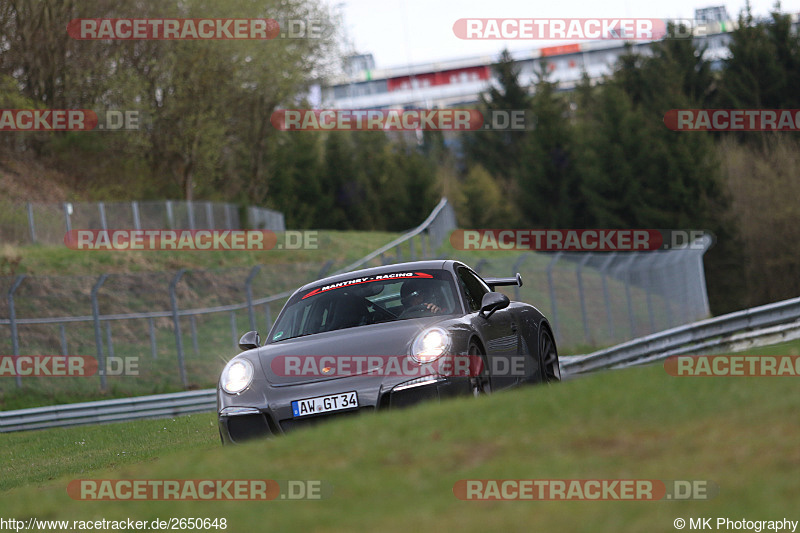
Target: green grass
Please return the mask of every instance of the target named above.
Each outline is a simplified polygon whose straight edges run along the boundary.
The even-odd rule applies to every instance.
[[[187,251],[80,251],[68,249],[64,246],[41,246],[37,245],[19,246],[6,245],[0,248],[0,264],[4,259],[15,264],[14,274],[53,275],[86,275],[97,276],[104,273],[127,273],[177,270],[181,268],[194,269],[214,269],[290,263],[316,262],[320,265],[332,259],[337,268],[355,261],[397,237],[397,233],[357,231],[337,231],[319,230],[317,249],[302,250],[234,251],[229,250]],[[10,275],[8,271],[0,271],[0,275]],[[280,235],[278,242],[282,242]]]
[[[409,527],[429,531],[537,531],[608,532],[673,531],[674,518],[796,519],[797,471],[800,464],[797,381],[792,378],[677,378],[668,376],[660,364],[647,367],[602,373],[552,386],[519,389],[479,400],[466,398],[338,421],[276,439],[223,448],[218,445],[213,414],[178,419],[4,435],[1,495],[5,517],[78,520],[97,519],[196,517],[227,518],[230,531],[408,531]],[[709,501],[653,502],[477,502],[456,500],[451,489],[458,479],[614,479],[711,480],[720,487],[720,495]],[[70,479],[319,479],[333,490],[331,497],[323,501],[215,502],[74,501],[64,491]],[[798,342],[755,350],[748,353],[789,353],[799,347]]]

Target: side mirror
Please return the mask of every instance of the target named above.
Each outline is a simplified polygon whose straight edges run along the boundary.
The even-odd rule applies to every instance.
[[[483,318],[488,319],[495,311],[506,308],[510,303],[509,298],[504,294],[497,292],[490,292],[485,294],[482,298],[480,314]]]
[[[248,331],[240,338],[239,343],[239,347],[242,351],[258,348],[261,344],[261,340],[259,335],[257,331]]]

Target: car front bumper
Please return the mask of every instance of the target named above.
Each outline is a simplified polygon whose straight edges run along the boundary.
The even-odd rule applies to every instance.
[[[272,387],[269,402],[263,401],[259,405],[241,406],[232,405],[237,399],[218,390],[218,406],[223,406],[218,412],[219,431],[223,443],[236,443],[253,438],[274,436],[327,421],[388,408],[398,408],[413,405],[425,400],[437,400],[471,393],[470,379],[466,377],[427,376],[390,385],[377,381],[369,383],[355,381],[364,377],[357,377],[319,383],[287,387]],[[355,409],[338,411],[303,417],[292,417],[291,402],[295,400],[356,390],[359,406]]]

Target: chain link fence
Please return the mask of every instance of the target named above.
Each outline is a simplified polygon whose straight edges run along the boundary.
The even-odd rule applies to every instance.
[[[3,242],[18,244],[35,244],[56,245],[64,243],[64,234],[74,229],[108,230],[113,229],[190,229],[256,229],[278,231],[285,231],[284,214],[270,209],[250,206],[242,210],[235,204],[208,202],[174,201],[159,201],[107,202],[86,203],[66,202],[55,204],[28,203],[14,206],[0,216],[0,236]]]
[[[643,252],[563,252],[549,253],[490,252],[477,260],[471,258],[473,268],[486,277],[511,276],[518,272],[522,273],[523,287],[500,288],[512,298],[532,304],[545,314],[551,322],[558,343],[564,353],[577,353],[622,342],[708,317],[710,313],[702,258],[713,242],[709,236],[704,236],[686,248]]]
[[[688,249],[651,252],[590,253],[466,252],[452,250],[446,238],[456,226],[453,208],[443,199],[423,224],[358,261],[337,269],[332,262],[258,265],[254,267],[133,274],[106,274],[94,277],[66,276],[30,276],[0,277],[0,290],[6,299],[0,307],[0,355],[40,354],[90,356],[97,359],[98,373],[84,378],[41,377],[0,377],[0,390],[36,388],[50,393],[98,390],[129,396],[213,387],[224,363],[239,351],[238,339],[245,330],[256,329],[265,335],[290,293],[299,286],[335,272],[344,272],[364,267],[432,257],[460,259],[486,277],[499,277],[522,273],[524,286],[502,288],[510,297],[536,305],[551,321],[562,353],[579,353],[593,347],[606,346],[707,317],[709,313],[702,259],[712,240],[708,239]]]

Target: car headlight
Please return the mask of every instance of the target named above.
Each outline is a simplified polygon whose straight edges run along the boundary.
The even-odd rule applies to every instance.
[[[415,340],[412,346],[411,358],[420,363],[429,363],[435,361],[447,352],[450,346],[450,334],[442,328],[431,328],[420,333]]]
[[[251,383],[253,376],[253,364],[247,359],[240,358],[231,360],[224,368],[220,379],[220,383],[223,390],[230,394],[237,394],[247,388]]]

